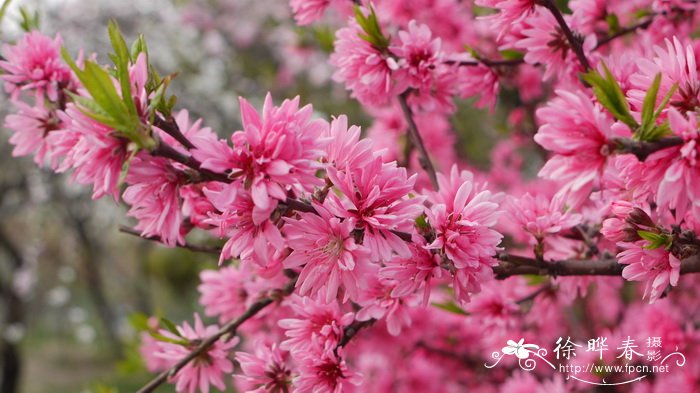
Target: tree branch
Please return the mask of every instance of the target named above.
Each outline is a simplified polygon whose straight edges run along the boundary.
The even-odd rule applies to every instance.
[[[638,23],[621,29],[615,33],[599,40],[597,44],[594,49],[597,49],[610,43],[611,41],[640,29],[643,30],[647,29],[651,24],[657,14],[653,14],[645,20]]]
[[[219,247],[213,247],[198,245],[194,245],[185,243],[187,244],[181,245],[177,245],[178,248],[181,248],[196,252],[220,255],[222,249]],[[119,226],[119,232],[139,237],[148,240],[160,243],[163,243],[161,238],[157,236],[153,236],[147,237],[141,235],[140,231],[126,226]]]
[[[556,277],[559,276],[585,276],[589,275],[606,276],[620,276],[623,270],[626,265],[619,264],[617,260],[613,258],[609,258],[597,260],[570,260],[546,262],[544,265],[537,265],[537,261],[532,258],[509,255],[500,256],[501,261],[499,265],[492,267],[497,279],[503,279],[517,275],[548,275]],[[696,273],[700,273],[700,255],[694,255],[682,260],[680,274]]]
[[[638,141],[626,138],[618,138],[614,139],[615,147],[616,150],[621,153],[630,153],[635,155],[640,161],[644,161],[648,156],[657,151],[676,146],[683,145],[684,141],[681,137],[675,136],[667,137],[652,142]]]
[[[561,12],[552,0],[539,0],[539,4],[550,11],[552,13],[567,39],[572,50],[574,52],[585,71],[587,71],[591,69],[590,65],[584,53],[581,39],[572,32],[565,20]]]
[[[293,278],[286,286],[279,290],[279,292],[260,299],[251,305],[242,315],[223,326],[219,331],[203,340],[196,349],[195,349],[169,369],[161,373],[147,384],[137,391],[137,393],[148,393],[152,392],[169,378],[174,376],[191,361],[205,352],[219,340],[226,336],[231,336],[235,335],[238,328],[245,322],[253,317],[259,312],[271,304],[292,293],[297,279]]]
[[[412,140],[413,145],[417,147],[420,155],[419,159],[423,168],[427,173],[434,188],[437,190],[439,189],[437,178],[436,171],[429,157],[428,153],[413,117],[412,111],[407,102],[407,98],[410,93],[410,89],[397,96],[405,118],[408,124],[408,132],[409,136]]]

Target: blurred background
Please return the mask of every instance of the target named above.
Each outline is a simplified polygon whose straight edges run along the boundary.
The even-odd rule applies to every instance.
[[[135,326],[144,323],[145,315],[162,315],[174,321],[190,318],[197,305],[198,271],[216,266],[216,257],[168,248],[119,232],[119,226],[133,224],[125,216],[126,209],[110,199],[91,201],[89,189],[70,184],[68,176],[55,175],[36,167],[30,158],[12,159],[8,130],[0,130],[0,393],[131,392],[145,383],[150,377],[139,360]],[[109,49],[106,28],[109,18],[118,21],[129,42],[144,33],[152,62],[161,74],[178,73],[171,89],[178,97],[178,108],[186,108],[223,136],[239,128],[237,96],[244,96],[259,106],[268,90],[277,101],[300,94],[303,102],[312,104],[320,117],[346,113],[353,123],[367,127],[369,119],[341,86],[330,82],[331,69],[325,60],[332,47],[334,29],[332,16],[327,24],[301,29],[292,22],[287,1],[229,0],[44,0],[11,0],[0,25],[3,44],[12,43],[22,34],[22,25],[38,25],[40,30],[52,36],[59,32],[71,54],[83,48],[86,54],[97,53],[99,61],[106,62]],[[459,135],[458,145],[475,166],[487,165],[489,145],[493,143],[491,118],[463,103],[453,125]],[[483,137],[471,139],[468,152],[463,141],[475,132]],[[0,104],[3,119],[8,107],[4,95]]]

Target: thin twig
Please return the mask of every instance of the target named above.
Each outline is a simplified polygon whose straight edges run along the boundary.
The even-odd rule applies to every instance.
[[[182,245],[178,244],[177,247],[189,250],[195,252],[205,253],[219,255],[222,250],[220,247],[214,247],[198,245],[194,245],[186,243]],[[163,243],[162,239],[157,236],[142,236],[140,231],[126,226],[120,226],[119,231],[123,233],[139,237],[148,240],[160,243]]]
[[[618,38],[638,30],[645,30],[650,26],[654,19],[657,14],[652,14],[649,18],[636,24],[626,27],[621,29],[615,33],[604,38],[600,39],[594,49],[598,49],[603,46]]]
[[[644,161],[651,154],[657,151],[676,146],[683,145],[684,141],[681,137],[675,136],[667,137],[651,142],[640,141],[624,138],[618,138],[614,140],[616,150],[621,153],[630,153],[635,155],[640,161]]]
[[[537,265],[537,261],[532,258],[509,255],[501,257],[502,259],[499,265],[492,267],[497,279],[503,279],[517,275],[537,275],[564,276],[585,276],[589,275],[602,276],[620,276],[625,265],[620,264],[615,258],[609,258],[594,260],[568,260],[547,262],[544,266]],[[700,273],[700,255],[693,255],[682,260],[680,274],[696,273]]]
[[[289,295],[293,290],[297,279],[292,279],[287,285],[276,293],[260,299],[251,305],[242,315],[226,324],[218,331],[201,342],[198,347],[169,369],[161,373],[147,384],[137,391],[137,393],[151,393],[168,379],[174,376],[191,361],[207,351],[214,344],[225,336],[232,336],[236,334],[236,330],[245,322],[254,316],[263,309],[285,296]]]
[[[405,118],[408,124],[408,132],[409,136],[412,140],[413,145],[417,147],[420,155],[419,160],[423,168],[427,173],[434,188],[438,190],[439,188],[436,171],[431,161],[427,150],[421,137],[417,126],[414,120],[412,111],[407,102],[407,98],[410,93],[410,89],[397,96]]]
[[[581,39],[574,34],[566,22],[561,12],[552,0],[541,0],[538,2],[552,13],[567,39],[572,50],[577,57],[584,70],[587,71],[591,69],[590,65],[584,53]]]
[[[370,319],[365,321],[354,321],[349,325],[344,328],[343,332],[343,336],[341,340],[337,343],[336,349],[343,347],[349,343],[362,329],[369,327],[375,323],[377,319]]]

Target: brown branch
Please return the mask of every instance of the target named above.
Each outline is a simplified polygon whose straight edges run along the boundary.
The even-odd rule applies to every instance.
[[[225,174],[217,173],[201,167],[201,163],[193,157],[182,154],[172,147],[161,142],[159,144],[151,153],[154,156],[166,158],[182,164],[194,170],[200,178],[194,180],[196,181],[218,181],[228,183],[232,182],[231,178]]]
[[[376,321],[376,319],[370,319],[365,321],[354,321],[349,325],[344,328],[343,332],[343,336],[341,340],[337,343],[336,349],[343,347],[349,343],[362,329],[372,326]]]
[[[296,282],[296,278],[294,278],[283,288],[277,292],[262,298],[251,305],[242,315],[223,326],[219,331],[203,340],[196,349],[195,349],[169,369],[161,373],[147,384],[137,391],[137,393],[148,393],[152,392],[169,378],[174,376],[185,366],[191,361],[207,351],[214,344],[225,336],[229,337],[235,335],[238,328],[245,322],[256,315],[259,312],[271,304],[292,293]]]
[[[174,118],[171,116],[166,119],[156,116],[155,120],[153,125],[157,127],[172,137],[189,150],[195,148],[195,146],[181,131]]]
[[[205,253],[212,254],[220,255],[222,249],[219,247],[213,247],[198,245],[194,245],[185,243],[187,244],[179,245],[178,243],[177,247],[189,250],[195,252]],[[161,238],[157,236],[142,236],[141,232],[135,229],[125,226],[120,226],[119,231],[123,233],[139,237],[148,240],[160,243],[163,243]]]
[[[479,58],[481,59],[470,61],[456,61],[450,60],[443,62],[448,65],[471,66],[477,66],[481,64],[485,65],[489,67],[513,66],[517,66],[525,63],[524,58],[515,59],[499,60],[493,60],[485,58]]]
[[[683,145],[684,141],[681,137],[675,136],[670,137],[666,137],[653,142],[637,141],[625,138],[618,138],[614,139],[614,147],[617,152],[634,154],[640,161],[644,161],[651,154],[657,151],[676,146]]]
[[[619,264],[617,260],[613,258],[608,258],[596,260],[569,260],[548,262],[543,265],[537,265],[537,261],[532,258],[509,255],[505,256],[501,256],[501,261],[499,265],[492,267],[497,279],[503,279],[517,275],[537,275],[564,276],[585,276],[589,275],[606,276],[620,276],[623,270],[626,265]],[[682,260],[680,274],[696,273],[700,273],[700,255],[693,255]]]
[[[582,41],[581,38],[574,34],[566,22],[561,12],[552,0],[539,0],[538,3],[550,11],[555,18],[567,39],[572,50],[574,52],[585,71],[587,71],[591,69],[590,65],[583,51]]]
[[[409,136],[412,140],[412,144],[417,147],[420,155],[419,160],[421,165],[428,175],[433,186],[436,190],[439,189],[437,178],[436,171],[431,161],[427,150],[421,137],[416,124],[413,118],[413,114],[407,102],[407,98],[411,91],[412,90],[408,90],[398,96],[399,102],[405,118],[408,124],[408,132]]]
[[[650,26],[654,19],[657,14],[652,14],[649,18],[638,23],[621,29],[615,33],[599,40],[597,44],[594,49],[598,49],[603,46],[618,38],[638,30],[645,30]]]

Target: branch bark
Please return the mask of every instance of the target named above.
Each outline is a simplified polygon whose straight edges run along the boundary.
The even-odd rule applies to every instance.
[[[259,312],[276,301],[287,295],[291,294],[296,283],[296,278],[293,278],[289,283],[276,294],[261,298],[250,306],[242,315],[223,326],[219,331],[203,340],[198,347],[169,369],[161,373],[147,384],[137,391],[137,393],[149,393],[154,391],[169,378],[174,376],[185,366],[194,359],[206,351],[219,340],[224,338],[224,336],[231,336],[235,335],[238,328],[245,322],[253,317]]]
[[[410,90],[407,91],[399,95],[398,98],[403,113],[408,125],[408,133],[413,145],[418,149],[420,155],[419,159],[423,168],[427,173],[434,188],[437,190],[439,189],[437,178],[436,171],[429,157],[429,154],[425,146],[416,124],[414,120],[412,111],[408,104],[407,100]]]
[[[552,13],[567,39],[572,50],[577,57],[584,70],[587,71],[591,69],[590,64],[587,59],[583,50],[582,41],[579,37],[575,35],[569,27],[557,5],[551,0],[540,0],[539,4],[546,8]]]
[[[609,258],[596,260],[570,260],[547,262],[542,265],[538,265],[536,260],[531,258],[508,255],[500,257],[501,261],[493,270],[497,279],[503,279],[517,275],[537,275],[564,276],[585,276],[589,275],[606,276],[620,276],[623,270],[626,265],[619,264],[617,260],[613,258]],[[696,273],[700,273],[700,255],[694,255],[682,260],[681,265],[681,274]]]

